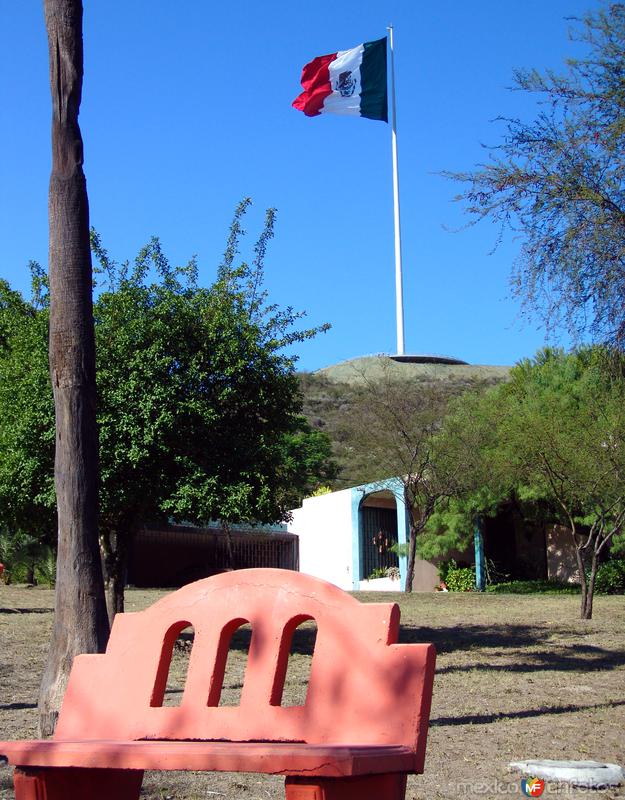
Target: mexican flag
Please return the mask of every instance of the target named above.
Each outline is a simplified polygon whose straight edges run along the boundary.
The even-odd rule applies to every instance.
[[[304,90],[292,103],[293,107],[304,112],[308,116],[314,116],[325,113],[360,116],[378,120],[388,121],[387,106],[387,71],[386,60],[387,46],[385,37],[379,40],[363,43],[351,49],[315,58],[304,67],[302,72],[301,83]]]

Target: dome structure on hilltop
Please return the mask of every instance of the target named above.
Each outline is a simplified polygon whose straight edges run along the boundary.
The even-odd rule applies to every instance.
[[[428,355],[400,356],[377,354],[347,360],[315,371],[313,375],[325,378],[334,383],[359,383],[363,381],[387,378],[412,381],[426,380],[477,381],[489,381],[498,382],[507,379],[511,367],[504,365],[473,365],[451,357]]]
[[[404,354],[400,355],[389,355],[388,357],[395,361],[402,363],[419,363],[442,364],[449,364],[468,365],[468,362],[449,356],[434,354]]]

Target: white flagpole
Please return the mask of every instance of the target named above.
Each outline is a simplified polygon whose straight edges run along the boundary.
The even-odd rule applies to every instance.
[[[393,25],[388,25],[390,50],[391,82],[392,139],[393,185],[394,215],[394,238],[395,260],[396,294],[397,351],[397,355],[404,355],[404,329],[402,264],[400,214],[399,195],[398,160],[396,123],[396,110],[394,64],[394,54]]]

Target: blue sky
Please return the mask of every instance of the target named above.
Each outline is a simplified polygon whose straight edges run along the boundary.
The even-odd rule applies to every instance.
[[[111,255],[118,260],[132,258],[151,235],[158,235],[172,262],[180,263],[197,253],[202,283],[213,281],[235,205],[246,195],[255,201],[246,223],[251,247],[268,206],[278,208],[277,234],[267,257],[266,282],[272,301],[307,311],[309,324],[332,323],[332,331],[298,347],[299,368],[311,370],[368,353],[395,352],[393,229],[390,126],[380,122],[327,115],[311,119],[292,109],[302,67],[310,58],[384,36],[388,22],[395,27],[407,352],[447,354],[481,364],[511,364],[544,345],[544,333],[535,322],[523,321],[509,291],[510,268],[519,246],[510,236],[493,252],[498,230],[487,224],[453,233],[465,222],[460,207],[451,201],[458,188],[438,175],[439,170],[466,170],[485,157],[481,144],[498,142],[503,127],[491,121],[498,116],[530,116],[534,101],[509,90],[514,67],[560,67],[566,57],[581,52],[567,37],[568,18],[600,6],[598,0],[390,0],[386,2],[241,0],[237,3],[85,0],[85,76],[81,117],[91,217]],[[50,109],[46,38],[41,3],[0,0],[0,72],[2,76],[0,190],[0,276],[27,294],[29,258],[47,264],[47,188],[50,165]]]

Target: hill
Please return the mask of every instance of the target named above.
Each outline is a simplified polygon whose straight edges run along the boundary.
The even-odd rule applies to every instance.
[[[301,373],[299,377],[304,400],[304,412],[311,425],[325,431],[332,441],[334,454],[340,468],[340,475],[332,484],[331,489],[347,488],[370,479],[369,475],[363,472],[364,454],[354,452],[354,444],[350,436],[350,415],[354,414],[367,386],[385,381],[406,383],[407,390],[418,392],[434,387],[450,398],[457,396],[468,390],[493,386],[507,379],[510,367],[505,366],[473,365],[458,363],[446,363],[399,361],[383,355],[356,358],[309,373]]]
[[[404,380],[415,383],[435,381],[446,381],[452,386],[461,386],[469,388],[477,383],[485,382],[494,384],[506,379],[510,370],[510,366],[474,365],[458,363],[436,363],[432,361],[400,361],[384,355],[375,355],[351,359],[310,373],[316,379],[326,379],[333,383],[359,384],[367,380],[375,380],[387,376],[394,380]]]

